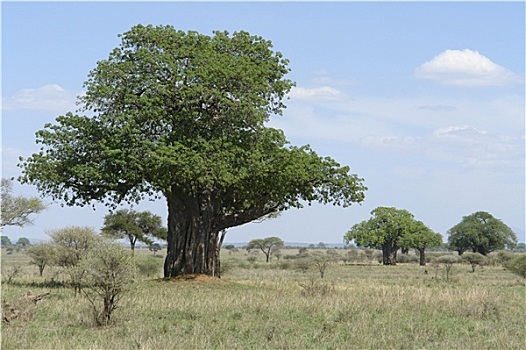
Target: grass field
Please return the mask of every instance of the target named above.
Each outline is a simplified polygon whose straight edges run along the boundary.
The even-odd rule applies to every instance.
[[[75,297],[72,290],[49,282],[62,280],[57,268],[46,268],[42,277],[38,276],[38,267],[28,265],[28,259],[23,252],[7,255],[2,251],[2,280],[11,277],[11,282],[2,284],[2,303],[15,301],[26,292],[38,293],[51,291],[40,304],[30,306],[28,320],[17,319],[2,325],[2,349],[345,349],[525,349],[525,318],[525,280],[497,266],[487,266],[472,273],[469,264],[454,265],[450,280],[446,281],[439,269],[437,280],[432,266],[424,268],[414,264],[383,266],[373,262],[360,265],[335,264],[328,267],[323,280],[315,270],[302,272],[292,268],[283,258],[278,262],[264,263],[261,254],[253,264],[248,262],[246,251],[223,255],[224,273],[222,279],[201,276],[166,281],[160,278],[162,259],[157,259],[159,267],[157,276],[140,278],[115,314],[111,326],[95,327],[91,319],[88,302],[81,296]],[[298,253],[292,250],[283,250],[284,255]],[[151,255],[151,252],[138,250],[140,255]],[[21,267],[18,274],[13,273],[15,265]]]

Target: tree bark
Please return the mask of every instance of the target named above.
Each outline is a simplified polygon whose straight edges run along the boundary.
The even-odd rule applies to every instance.
[[[419,264],[420,266],[424,266],[426,265],[425,254],[425,249],[418,249],[419,253]]]
[[[391,242],[387,242],[382,245],[383,259],[383,265],[396,265],[396,258],[398,247],[397,247]]]
[[[174,188],[166,195],[168,206],[168,220],[167,255],[164,267],[164,277],[168,278],[183,274],[202,274],[213,275],[217,272],[219,259],[217,251],[218,245],[218,231],[211,229],[214,211],[210,197],[207,193],[197,196],[187,195]]]
[[[235,212],[227,214],[222,213],[220,208],[221,200],[218,195],[209,190],[196,194],[187,194],[173,186],[165,195],[168,206],[168,220],[167,253],[164,266],[164,277],[168,278],[183,274],[206,274],[220,277],[220,250],[219,233],[230,227],[238,226],[252,221],[275,211],[275,208],[266,208],[255,206],[248,208],[241,208]]]
[[[130,244],[132,255],[133,256],[134,256],[135,244],[136,243],[135,240],[130,237]]]

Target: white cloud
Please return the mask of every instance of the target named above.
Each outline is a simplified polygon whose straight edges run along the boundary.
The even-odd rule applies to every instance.
[[[468,126],[449,126],[447,127],[443,127],[435,130],[434,135],[439,138],[448,137],[463,138],[463,139],[476,137],[480,135],[484,135],[488,132],[478,130],[475,128]]]
[[[347,97],[340,91],[332,87],[326,86],[316,88],[307,88],[297,87],[293,88],[289,94],[290,98],[299,100],[320,101],[333,101],[342,100]]]
[[[35,88],[30,88],[18,90],[15,94],[3,100],[3,110],[10,110],[29,109],[34,110],[59,111],[68,111],[76,109],[76,98],[79,93],[66,90],[57,84],[51,84]]]
[[[446,50],[420,66],[414,71],[417,78],[434,80],[446,85],[470,87],[505,86],[520,83],[522,80],[520,76],[509,70],[493,62],[489,59],[478,52],[468,49],[462,50]]]
[[[505,168],[510,169],[524,169],[524,137],[517,135],[513,136],[496,134],[491,133],[467,126],[450,126],[436,129],[432,134],[420,136],[402,136],[398,135],[382,136],[368,136],[362,140],[362,144],[369,148],[377,151],[402,153],[430,161],[453,165],[469,169],[477,169],[484,168],[501,170]]]

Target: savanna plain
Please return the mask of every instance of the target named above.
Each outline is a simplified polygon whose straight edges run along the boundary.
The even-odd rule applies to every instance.
[[[263,254],[249,253],[245,250],[222,251],[222,277],[189,276],[167,280],[162,279],[162,251],[154,254],[146,249],[138,249],[135,255],[147,268],[137,272],[136,281],[120,302],[108,325],[96,327],[91,318],[90,303],[62,282],[65,277],[57,267],[46,267],[42,276],[23,251],[6,253],[2,248],[2,305],[15,304],[27,291],[35,295],[48,292],[39,303],[26,305],[22,316],[2,324],[2,349],[357,349],[525,349],[525,316],[525,279],[504,269],[497,263],[479,267],[473,273],[471,265],[463,263],[454,264],[447,278],[443,266],[429,264],[424,267],[412,262],[383,267],[375,259],[345,260],[349,250],[335,249],[341,258],[327,266],[322,279],[318,268],[298,265],[294,258],[298,255],[298,249],[284,249],[279,260],[275,257],[267,264]]]

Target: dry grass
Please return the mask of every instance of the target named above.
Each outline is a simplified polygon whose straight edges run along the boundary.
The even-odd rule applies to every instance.
[[[434,279],[434,274],[414,265],[387,267],[377,265],[361,266],[332,265],[328,268],[325,279],[321,280],[315,270],[304,273],[289,269],[277,269],[278,261],[268,265],[262,262],[237,266],[234,261],[243,261],[245,252],[224,256],[229,268],[221,280],[203,276],[194,276],[166,281],[159,279],[144,279],[137,284],[121,309],[115,312],[115,324],[97,329],[89,320],[89,306],[83,299],[74,297],[70,289],[52,287],[50,296],[36,308],[31,321],[3,325],[1,349],[317,349],[525,349],[525,290],[524,281],[499,267],[488,267],[471,274],[469,265],[454,266],[452,280]],[[45,284],[53,275],[53,269],[46,270],[40,279],[37,267],[24,265],[23,256],[3,256],[3,268],[9,268],[14,259],[23,266],[23,274],[14,278],[14,284],[2,286],[2,300],[9,300],[29,290],[35,293],[46,289]],[[309,285],[313,292],[305,294],[303,285]]]

